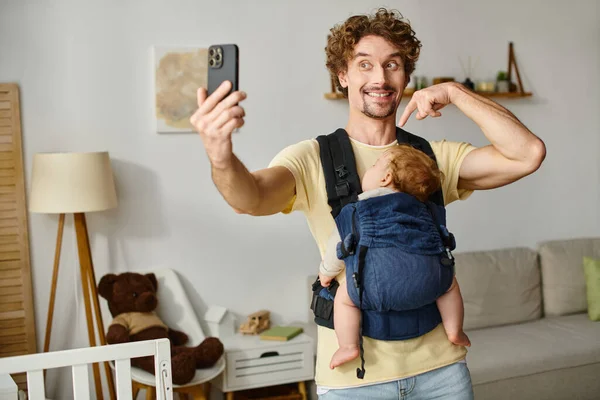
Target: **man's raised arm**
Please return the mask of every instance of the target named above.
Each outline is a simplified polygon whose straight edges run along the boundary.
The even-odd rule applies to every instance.
[[[277,213],[283,210],[295,194],[295,181],[291,172],[284,167],[274,167],[264,169],[251,173],[235,155],[232,150],[232,131],[244,125],[245,110],[238,104],[246,98],[245,92],[235,92],[225,97],[231,88],[231,82],[224,82],[208,99],[206,90],[201,87],[198,91],[198,109],[190,119],[191,123],[200,135],[206,150],[211,165],[213,182],[226,201],[236,212],[254,215],[268,215]]]
[[[455,83],[441,83],[416,92],[407,106],[399,122],[400,126],[404,125],[413,112],[417,110],[416,119],[421,120],[429,116],[434,118],[441,116],[440,110],[448,104],[453,104],[478,125],[491,144],[471,151],[465,158],[461,164],[458,188],[474,190],[490,189],[506,185],[535,172],[540,166],[546,155],[545,144],[528,129],[507,109],[496,103],[467,89],[462,85]]]

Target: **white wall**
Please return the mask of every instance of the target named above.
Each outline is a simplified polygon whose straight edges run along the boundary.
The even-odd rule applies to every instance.
[[[21,86],[25,168],[28,178],[34,152],[108,150],[112,156],[120,203],[115,211],[88,215],[97,279],[106,273],[169,266],[179,271],[200,315],[208,304],[220,304],[242,315],[267,307],[277,323],[308,318],[306,276],[316,272],[319,255],[301,214],[258,218],[237,215],[227,207],[210,180],[209,166],[198,135],[157,135],[153,130],[151,45],[207,46],[216,43],[238,43],[241,53],[241,87],[248,92],[246,125],[235,139],[234,150],[250,169],[263,168],[282,147],[345,125],[348,104],[322,99],[329,86],[323,51],[329,27],[353,14],[371,11],[381,3],[369,0],[333,1],[147,1],[3,0],[0,4],[0,82],[17,82]],[[410,19],[423,45],[418,75],[464,77],[457,57],[480,58],[474,79],[493,79],[498,70],[507,68],[508,41],[513,41],[525,88],[535,94],[529,99],[500,101],[546,142],[548,155],[541,171],[509,187],[477,194],[449,209],[449,227],[454,231],[461,251],[517,246],[534,246],[541,240],[600,234],[600,185],[598,153],[600,146],[600,22],[597,0],[480,2],[476,1],[397,1],[390,4]],[[69,222],[65,235],[57,308],[63,312],[54,325],[53,349],[86,346],[84,311],[80,295],[75,295],[77,259],[72,226]],[[40,348],[43,339],[57,221],[57,217],[30,214],[31,255],[35,295],[37,331]],[[453,108],[448,108],[442,119],[410,122],[407,129],[431,139],[446,138],[484,146],[486,139],[473,123]],[[66,387],[49,394],[64,399]]]

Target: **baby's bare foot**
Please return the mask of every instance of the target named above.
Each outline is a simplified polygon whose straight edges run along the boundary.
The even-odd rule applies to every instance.
[[[470,347],[471,343],[467,335],[462,330],[458,332],[451,332],[453,333],[448,332],[448,338],[453,344],[461,346],[465,346]]]
[[[330,364],[330,368],[333,369],[345,363],[355,359],[359,356],[359,350],[357,346],[355,347],[341,347],[336,351],[332,357]]]

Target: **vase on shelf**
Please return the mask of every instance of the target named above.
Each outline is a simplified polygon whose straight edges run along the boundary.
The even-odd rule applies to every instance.
[[[463,83],[463,85],[472,90],[474,90],[475,86],[474,82],[469,79],[471,78],[467,77],[465,81],[461,82]]]

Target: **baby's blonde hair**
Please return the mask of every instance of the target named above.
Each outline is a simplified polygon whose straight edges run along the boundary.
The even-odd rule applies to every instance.
[[[433,159],[421,151],[416,149],[409,145],[401,144],[386,151],[384,155],[387,157],[388,167],[392,173],[393,185],[396,190],[412,195],[421,201],[426,201],[430,195],[439,189],[444,178],[444,176]]]

